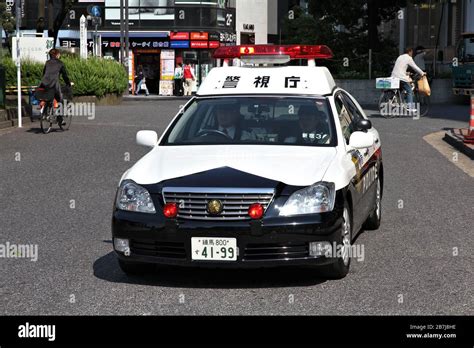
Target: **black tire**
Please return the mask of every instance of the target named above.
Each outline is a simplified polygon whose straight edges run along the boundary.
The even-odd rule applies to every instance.
[[[41,114],[40,125],[41,129],[44,134],[48,134],[51,130],[53,125],[53,110],[52,106],[45,106],[42,115]]]
[[[65,131],[69,130],[70,126],[72,122],[72,116],[70,115],[66,115],[68,116],[63,116],[62,115],[61,120],[58,121],[59,128],[63,131]]]
[[[383,91],[381,96],[379,100],[379,114],[385,118],[392,118],[396,116],[391,112],[387,112],[386,108],[388,107],[390,111],[391,110],[396,107],[399,108],[400,106],[400,94],[398,90],[387,90]]]
[[[345,277],[348,273],[350,269],[350,263],[351,261],[349,251],[347,248],[347,259],[343,254],[341,257],[337,257],[337,261],[329,265],[320,267],[320,274],[326,278],[331,279],[341,279]],[[347,202],[345,202],[344,207],[343,217],[344,221],[341,227],[341,232],[336,241],[336,244],[339,246],[344,245],[350,247],[352,240],[352,213],[350,208]],[[333,252],[337,252],[334,249]]]
[[[374,206],[372,211],[364,223],[363,228],[366,230],[378,230],[381,224],[382,206],[382,194],[383,192],[382,183],[379,175],[376,183],[377,186],[375,194],[375,201]]]
[[[427,112],[428,113],[430,106],[430,97],[426,95],[419,93],[417,95],[418,102],[420,103],[420,116],[426,116]]]

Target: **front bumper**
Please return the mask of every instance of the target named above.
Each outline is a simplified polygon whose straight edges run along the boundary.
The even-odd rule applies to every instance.
[[[309,249],[309,242],[326,241],[332,243],[338,243],[342,221],[342,213],[336,210],[333,212],[308,216],[290,217],[276,217],[255,221],[222,222],[179,220],[167,220],[157,214],[152,215],[115,211],[113,216],[112,227],[113,238],[128,239],[130,243],[130,255],[126,257],[123,253],[117,252],[118,257],[124,261],[150,263],[165,265],[188,266],[219,268],[255,268],[285,266],[324,265],[336,262],[336,258],[316,257],[310,256]],[[191,241],[193,237],[224,238],[236,238],[239,251],[237,261],[233,262],[207,261],[196,261],[191,259]]]

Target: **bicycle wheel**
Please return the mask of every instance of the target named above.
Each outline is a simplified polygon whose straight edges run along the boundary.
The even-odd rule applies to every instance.
[[[58,122],[59,128],[63,131],[68,131],[72,122],[72,116],[70,115],[65,115],[67,116],[58,117]]]
[[[44,134],[48,134],[51,131],[53,123],[53,117],[54,119],[53,112],[53,107],[50,105],[46,105],[43,110],[42,114],[41,115],[40,123],[41,129]]]
[[[386,118],[391,118],[395,117],[397,113],[393,111],[400,110],[400,96],[398,90],[387,90],[383,91],[379,101],[379,109],[380,115]]]
[[[426,95],[422,94],[418,94],[417,97],[420,104],[420,116],[424,116],[428,113],[430,105],[430,97]]]

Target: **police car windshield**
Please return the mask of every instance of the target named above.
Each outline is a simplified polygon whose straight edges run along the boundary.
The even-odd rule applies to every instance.
[[[323,146],[335,146],[335,132],[328,102],[326,98],[270,97],[233,97],[196,99],[176,121],[166,136],[162,145],[204,145],[253,144],[276,145]]]

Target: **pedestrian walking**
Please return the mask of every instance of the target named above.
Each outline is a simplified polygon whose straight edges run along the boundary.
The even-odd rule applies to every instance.
[[[146,78],[143,69],[144,68],[140,65],[138,69],[137,78],[138,84],[137,82],[137,87],[135,91],[135,94],[138,95],[141,90],[145,90],[146,94],[146,96],[149,96],[149,91],[146,84]]]
[[[184,74],[183,67],[181,63],[178,63],[178,64],[175,70],[174,77],[174,95],[177,96],[182,96],[184,93],[183,86],[183,82]]]
[[[191,96],[194,87],[194,83],[196,79],[195,75],[194,70],[191,65],[188,62],[183,69],[184,83],[184,95],[187,96]]]

